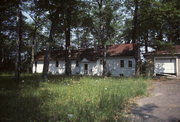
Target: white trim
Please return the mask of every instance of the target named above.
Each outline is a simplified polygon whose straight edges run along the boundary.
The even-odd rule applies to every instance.
[[[171,58],[175,58],[176,62],[175,67],[176,65],[175,69],[176,67],[176,75],[177,77],[179,72],[178,69],[178,56],[158,56],[160,57],[156,56],[154,58],[154,74],[152,75],[156,76],[155,69],[155,60],[158,59],[165,58],[170,59]]]
[[[88,58],[84,58],[80,61],[84,63],[86,63],[90,61],[86,59]]]
[[[178,63],[179,65],[178,59],[178,55],[176,58],[176,73],[177,71],[176,75],[177,77],[179,73],[178,68],[179,70],[178,66],[179,68]]]

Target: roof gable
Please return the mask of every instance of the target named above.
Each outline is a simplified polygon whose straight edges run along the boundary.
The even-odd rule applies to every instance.
[[[83,62],[88,62],[90,61],[85,58],[84,58],[80,61]]]

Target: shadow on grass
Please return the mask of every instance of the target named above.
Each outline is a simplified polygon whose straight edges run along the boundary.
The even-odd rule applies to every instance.
[[[18,85],[15,81],[13,76],[6,76],[1,75],[0,78],[0,122],[4,122],[19,121],[29,121],[38,120],[38,118],[43,116],[39,110],[39,106],[41,103],[41,102],[38,97],[24,97],[20,96],[20,94],[22,87],[26,84],[22,82]],[[23,79],[36,79],[36,77],[35,77],[25,76],[27,77],[23,77]],[[37,83],[34,85],[38,87],[39,83]]]
[[[38,121],[42,120],[40,121],[46,120],[45,116],[40,110],[40,108],[39,108],[42,103],[42,101],[37,97],[22,97],[18,96],[18,93],[7,93],[4,95],[0,94],[1,101],[0,102],[0,121],[5,122],[14,122],[12,121],[19,122],[23,122],[34,121],[34,120]]]
[[[36,89],[40,87],[40,82],[43,82],[43,79],[42,79],[40,74],[36,75],[26,75],[22,76],[21,81],[18,85],[13,77],[15,76],[9,75],[1,75],[0,78],[0,122],[18,122],[43,121],[47,121],[50,119],[49,118],[44,110],[44,109],[41,108],[43,103],[49,99],[48,95],[47,97],[48,91],[46,91],[46,90],[42,92],[40,96],[26,95],[22,96],[23,89],[26,87],[31,87],[34,89]],[[49,81],[52,81],[52,83],[60,83],[69,82],[70,79],[80,80],[80,76],[74,76],[68,77],[64,76],[60,76],[56,75],[58,76],[49,76]],[[51,100],[53,100],[51,96]]]
[[[26,74],[21,77],[21,82],[18,84],[15,80],[14,76],[12,74],[10,75],[0,75],[0,90],[4,89],[9,90],[13,90],[17,89],[15,90],[22,88],[20,87],[24,85],[28,85],[32,86],[31,85],[35,88],[37,87],[38,89],[40,81],[41,82],[44,82],[41,76],[41,74],[36,74],[30,75],[32,74]],[[53,83],[71,83],[69,82],[73,79],[75,81],[79,81],[82,76],[78,75],[79,76],[73,76],[57,75],[49,75],[49,79],[48,82]]]

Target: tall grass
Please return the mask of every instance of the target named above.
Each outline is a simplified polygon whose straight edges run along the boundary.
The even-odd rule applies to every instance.
[[[148,83],[149,78],[111,78],[89,77],[82,77],[76,76],[70,77],[54,76],[47,82],[39,82],[42,80],[37,76],[25,77],[21,85],[15,89],[1,85],[0,96],[0,121],[37,121],[74,121],[81,122],[90,121],[122,121],[123,115],[122,110],[130,98],[145,94]],[[0,79],[2,85],[5,81],[5,78]],[[8,86],[12,84],[6,84]]]

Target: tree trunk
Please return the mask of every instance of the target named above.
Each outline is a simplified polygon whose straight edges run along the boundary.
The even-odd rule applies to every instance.
[[[21,48],[22,36],[22,32],[21,27],[22,29],[21,25],[22,27],[22,14],[20,9],[18,10],[17,23],[17,33],[16,48],[16,55],[15,70],[15,78],[17,83],[21,82],[20,81],[21,66]]]
[[[44,60],[43,72],[42,76],[44,80],[44,81],[48,80],[49,63],[50,56],[52,44],[53,42],[53,37],[55,33],[57,23],[59,19],[59,9],[57,8],[55,12],[56,13],[52,13],[50,14],[51,18],[51,26],[49,35],[48,40],[46,44],[46,48]]]
[[[55,24],[52,20],[51,27],[49,35],[48,40],[46,44],[46,48],[44,60],[43,71],[42,78],[43,76],[44,81],[48,80],[48,76],[49,64],[50,55],[52,42],[53,41],[53,37],[55,29]]]
[[[135,68],[135,76],[139,76],[140,74],[140,49],[139,45],[135,44],[134,46],[135,52],[135,63],[136,61]]]
[[[148,53],[148,42],[149,34],[147,30],[146,35],[144,39],[145,41],[145,53]],[[145,74],[146,76],[150,76],[149,73],[150,75],[149,70],[148,63],[146,59],[145,66]]]
[[[105,44],[103,46],[103,76],[106,76],[107,74],[107,69],[106,62],[107,52],[107,48]]]
[[[145,39],[145,53],[148,53],[148,37],[149,39],[148,31],[147,31]]]
[[[103,50],[102,48],[103,52],[103,59],[102,57],[103,69],[102,74],[103,76],[107,76],[107,70],[106,61],[107,53],[106,44],[107,38],[104,36],[106,36],[104,31],[104,27],[102,23],[103,21],[103,15],[101,11],[102,11],[102,7],[104,3],[103,4],[103,0],[97,0],[99,11],[99,21],[100,19],[99,24],[99,30],[100,28],[99,35],[99,41],[100,41],[98,45],[102,46]]]
[[[4,62],[4,56],[5,58],[4,54],[4,50],[5,49],[1,48],[1,54],[0,58],[1,58],[0,64],[1,66]]]
[[[32,48],[31,52],[32,50],[31,55],[31,69],[32,71],[31,72],[33,73],[33,65],[35,62],[35,41],[36,35],[37,27],[36,24],[33,32],[32,43]]]
[[[139,45],[137,37],[138,26],[137,22],[138,24],[138,0],[134,0],[135,9],[134,12],[133,22],[132,37],[132,43],[136,45],[134,45],[135,51],[135,57],[134,55],[136,64],[135,67],[135,75],[138,76],[139,76],[140,72],[140,59],[139,52],[140,54],[139,49]]]
[[[71,55],[70,57],[70,50],[71,52],[70,47],[70,41],[71,35],[70,34],[71,30],[70,26],[71,22],[71,14],[69,10],[70,9],[67,9],[65,15],[65,38],[66,42],[65,51],[65,73],[66,75],[70,75],[71,73],[71,63],[70,59]]]
[[[138,0],[134,0],[135,9],[134,12],[133,23],[132,36],[132,43],[136,44],[137,42],[137,28],[138,30],[137,25],[138,21],[137,21],[138,7]]]
[[[157,39],[161,41],[162,41],[163,38],[162,29],[160,29],[158,35]]]

